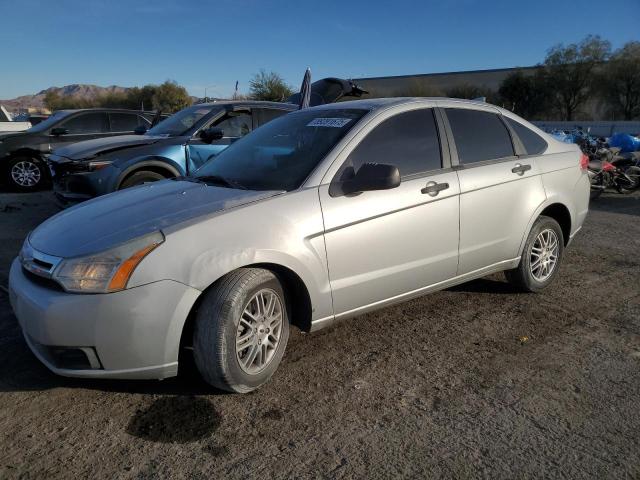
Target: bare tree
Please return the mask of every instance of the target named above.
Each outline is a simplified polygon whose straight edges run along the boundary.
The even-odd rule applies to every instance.
[[[589,35],[579,43],[566,45],[560,44],[553,47],[548,51],[544,64],[546,76],[551,90],[551,100],[563,119],[569,121],[573,120],[576,113],[589,97],[594,85],[594,70],[597,65],[607,60],[610,54],[611,48],[611,43],[597,36]]]
[[[598,74],[598,83],[604,99],[609,105],[613,113],[621,116],[625,120],[631,120],[640,117],[640,42],[632,41],[615,51],[608,62],[607,67]]]

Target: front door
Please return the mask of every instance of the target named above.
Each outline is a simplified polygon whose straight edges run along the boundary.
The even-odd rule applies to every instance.
[[[189,166],[190,173],[198,168],[208,161],[212,159],[232,143],[252,131],[252,117],[250,112],[242,112],[231,112],[207,125],[205,128],[219,128],[223,130],[224,134],[223,138],[209,143],[204,142],[197,134],[188,142]]]
[[[335,312],[337,316],[354,313],[386,300],[408,297],[412,293],[455,276],[458,262],[458,197],[459,189],[457,175],[449,168],[443,168],[443,158],[436,119],[432,108],[422,108],[388,115],[367,133],[353,139],[357,145],[351,151],[330,185],[320,186],[320,197],[325,227],[325,243]],[[401,184],[398,188],[347,195],[340,194],[339,181],[355,173],[363,163],[395,164],[401,173]],[[450,159],[445,155],[445,167]]]
[[[496,112],[466,108],[445,108],[445,112],[451,129],[459,164],[457,168],[460,184],[460,244],[459,275],[471,272],[517,258],[523,235],[534,211],[544,200],[546,196],[535,158],[531,157],[517,158],[509,131],[501,118]]]

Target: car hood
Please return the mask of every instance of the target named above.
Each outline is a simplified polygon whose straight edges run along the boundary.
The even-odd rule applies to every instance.
[[[72,160],[80,160],[89,159],[118,150],[145,145],[153,144],[168,137],[161,136],[139,135],[123,135],[82,141],[54,150],[53,154],[62,157]]]
[[[29,236],[31,246],[42,253],[67,258],[101,252],[143,235],[177,225],[199,217],[209,216],[215,213],[264,199],[282,193],[278,191],[248,191],[219,187],[183,180],[165,180],[113,193],[78,205],[55,215],[36,228]]]

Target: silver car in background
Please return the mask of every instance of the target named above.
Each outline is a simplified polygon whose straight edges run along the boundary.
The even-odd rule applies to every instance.
[[[36,356],[55,373],[68,376],[106,378],[162,378],[177,375],[180,352],[193,350],[196,365],[206,381],[224,390],[247,393],[268,381],[284,355],[290,324],[306,331],[317,330],[334,322],[503,270],[509,281],[526,291],[538,291],[549,285],[557,274],[564,250],[581,227],[588,211],[589,185],[585,162],[576,146],[559,142],[513,114],[488,104],[449,99],[393,99],[347,102],[301,110],[276,119],[235,143],[191,177],[158,182],[111,194],[70,209],[47,220],[30,234],[10,273],[10,299],[27,341]]]

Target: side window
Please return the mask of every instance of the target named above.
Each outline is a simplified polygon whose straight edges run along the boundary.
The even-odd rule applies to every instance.
[[[62,123],[60,126],[67,129],[70,134],[80,134],[103,133],[109,132],[107,113],[90,112],[92,113],[85,113],[77,115],[67,121]]]
[[[448,108],[446,112],[454,138],[460,163],[467,164],[513,156],[515,154],[510,135],[508,130],[497,114],[477,110]]]
[[[527,154],[532,155],[542,154],[548,146],[546,141],[536,133],[520,123],[508,117],[504,117],[508,124],[513,129],[523,145]]]
[[[347,168],[352,167],[355,174],[363,163],[391,164],[397,166],[402,178],[412,175],[441,168],[442,164],[440,145],[436,123],[432,109],[420,109],[398,114],[384,121],[380,124],[364,138],[352,152],[338,174],[338,178],[342,178]]]
[[[272,109],[267,109],[262,108],[253,110],[254,118],[254,124],[256,128],[262,125],[267,123],[272,120],[288,113],[290,113],[286,110]]]
[[[242,113],[238,114],[232,114],[226,117],[214,127],[220,128],[224,130],[224,137],[229,137],[234,138],[241,137],[249,133],[252,128],[252,124],[251,115],[247,113]]]
[[[110,124],[111,128],[111,132],[130,132],[134,130],[140,124],[140,118],[137,114],[119,113],[109,113]]]

